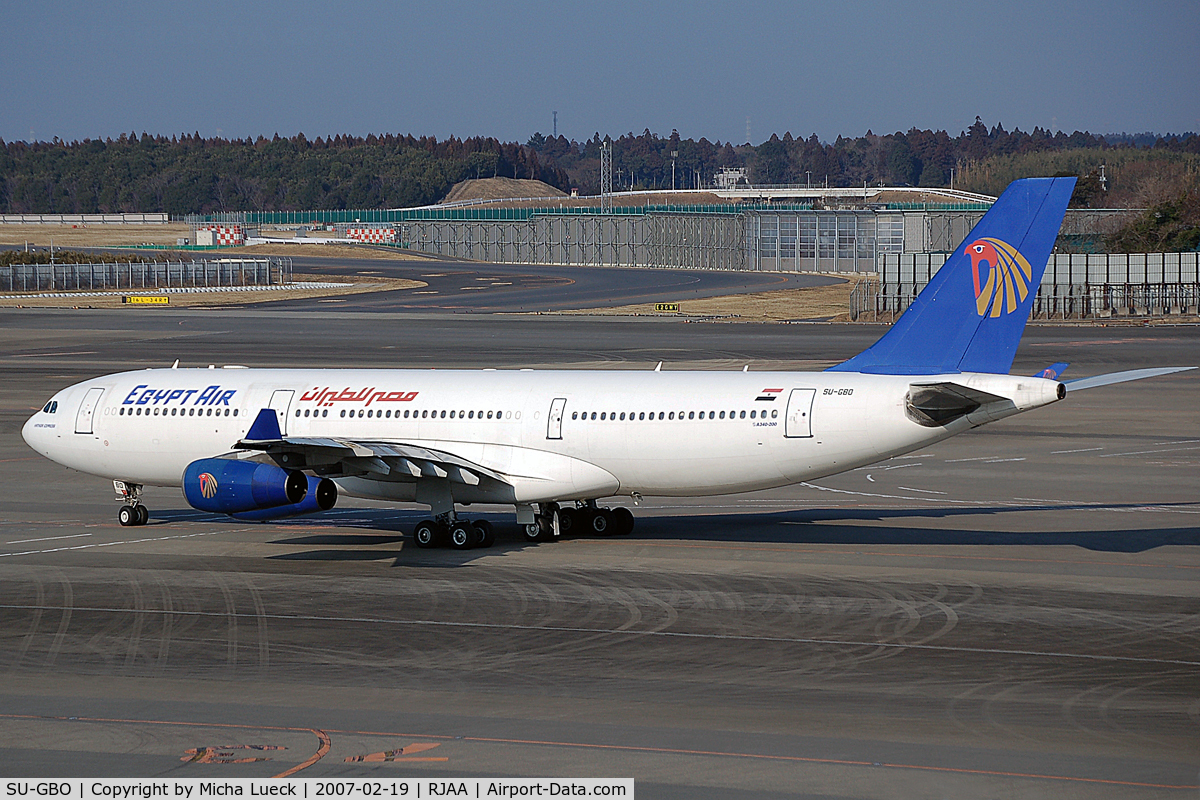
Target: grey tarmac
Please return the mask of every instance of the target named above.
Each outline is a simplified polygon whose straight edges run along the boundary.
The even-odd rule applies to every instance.
[[[867,347],[883,330],[875,326],[710,324],[672,320],[243,309],[157,312],[28,310],[0,311],[0,362],[7,380],[0,401],[0,477],[6,489],[0,525],[0,776],[259,777],[301,767],[300,777],[632,776],[640,798],[1194,797],[1200,790],[1200,381],[1193,373],[1093,390],[901,458],[807,485],[747,495],[697,499],[645,498],[634,535],[527,545],[503,507],[472,508],[498,525],[498,545],[485,551],[416,550],[408,536],[422,508],[348,501],[324,515],[269,524],[240,523],[195,512],[175,490],[149,489],[150,525],[119,528],[110,485],[40,459],[19,438],[20,425],[55,389],[98,373],[170,365],[485,367],[675,369],[821,369]],[[1067,378],[1140,367],[1200,364],[1200,327],[1032,327],[1027,332],[1013,371],[1030,374],[1057,360],[1073,362]]]

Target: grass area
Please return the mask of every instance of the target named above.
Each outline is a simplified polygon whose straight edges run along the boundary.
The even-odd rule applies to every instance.
[[[0,245],[22,245],[28,242],[31,246],[46,247],[52,244],[56,247],[109,247],[148,244],[174,246],[178,238],[191,237],[191,227],[184,223],[169,223],[161,225],[0,225]]]
[[[586,309],[565,311],[560,313],[574,315],[633,315],[732,318],[740,321],[847,320],[850,293],[861,278],[847,275],[844,283],[799,289],[790,289],[680,301],[679,313],[655,311],[655,303],[646,303],[599,309]],[[670,298],[663,298],[662,302],[671,302]]]

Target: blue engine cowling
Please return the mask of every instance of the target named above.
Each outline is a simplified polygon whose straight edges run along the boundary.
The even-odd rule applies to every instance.
[[[232,514],[235,519],[245,521],[264,521],[325,511],[332,509],[337,501],[337,487],[330,479],[307,476],[307,493],[300,503],[253,510]]]
[[[202,511],[229,514],[301,504],[308,493],[308,479],[302,472],[285,470],[271,464],[218,458],[196,460],[185,468],[183,480],[184,495],[191,506]]]

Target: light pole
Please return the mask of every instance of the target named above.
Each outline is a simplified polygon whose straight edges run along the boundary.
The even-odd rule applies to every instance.
[[[806,170],[806,188],[811,188],[811,171]]]
[[[676,150],[671,151],[672,161],[672,192],[674,192],[676,188],[675,179],[675,171],[676,159],[678,155],[678,151]]]

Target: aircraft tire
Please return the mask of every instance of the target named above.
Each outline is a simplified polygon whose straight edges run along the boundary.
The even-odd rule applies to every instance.
[[[141,526],[145,525],[148,523],[150,515],[148,508],[144,505],[139,505],[135,507],[137,514],[137,520],[135,524]]]
[[[538,515],[533,523],[525,525],[522,530],[523,534],[527,541],[534,542],[541,542],[548,541],[552,536],[552,531],[546,520],[542,515]]]
[[[133,526],[137,524],[141,516],[133,506],[125,505],[119,509],[118,516],[118,521],[121,526]]]
[[[495,539],[494,529],[490,522],[486,520],[475,520],[471,524],[475,531],[476,535],[475,546],[485,548],[491,547],[494,543]]]
[[[452,548],[458,550],[465,550],[470,549],[475,546],[477,536],[474,528],[468,522],[456,522],[451,527],[449,531],[449,541]]]
[[[614,534],[614,522],[611,513],[605,509],[596,509],[590,515],[588,519],[588,524],[589,532],[598,536],[609,536]]]
[[[624,507],[619,507],[614,509],[610,512],[614,526],[613,535],[625,536],[632,533],[635,525],[635,519],[629,509]]]
[[[562,536],[568,535],[577,527],[580,520],[576,509],[567,507],[569,508],[560,508],[558,512],[559,518],[559,529]]]
[[[432,520],[426,520],[421,522],[415,527],[413,535],[415,544],[420,548],[426,549],[438,546],[441,537],[437,524]]]

